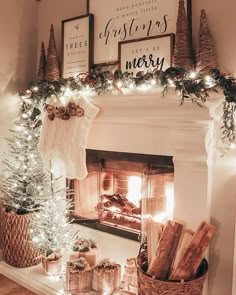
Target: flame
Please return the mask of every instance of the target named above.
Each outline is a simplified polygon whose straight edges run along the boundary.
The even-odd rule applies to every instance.
[[[164,223],[168,220],[171,219],[173,219],[174,203],[174,184],[170,182],[166,182],[165,184],[165,188],[166,204],[166,210],[163,212],[159,213],[155,216],[154,216],[153,220],[157,222]]]
[[[137,176],[130,176],[128,182],[128,192],[127,196],[128,200],[134,204],[135,206],[139,207],[139,202],[141,198],[141,195],[142,181],[141,177]]]

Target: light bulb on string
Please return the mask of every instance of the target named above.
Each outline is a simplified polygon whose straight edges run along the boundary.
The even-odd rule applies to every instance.
[[[151,79],[150,83],[153,87],[154,86],[157,84],[157,81],[154,79]]]
[[[168,79],[169,86],[171,87],[175,87],[175,84],[173,80],[172,79]]]
[[[38,92],[39,88],[38,86],[35,86],[31,89],[35,92]]]
[[[23,119],[27,119],[28,117],[29,116],[25,113],[23,113],[22,116]]]
[[[231,143],[229,147],[230,147],[231,150],[235,150],[236,148],[236,144],[235,143]]]
[[[191,73],[190,71],[189,78],[191,79],[195,79],[197,77],[197,73],[192,71]]]
[[[118,81],[117,84],[117,85],[120,89],[123,85],[122,81]]]

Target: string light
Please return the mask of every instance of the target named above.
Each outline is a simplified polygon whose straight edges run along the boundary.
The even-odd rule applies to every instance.
[[[154,86],[158,83],[157,82],[155,79],[152,79],[150,82],[151,85]]]
[[[118,81],[117,84],[117,85],[120,89],[123,85],[122,81]]]
[[[175,87],[175,84],[173,80],[172,79],[168,79],[168,82],[169,86],[174,87]]]
[[[190,72],[189,77],[191,79],[195,79],[197,77],[197,73],[195,72]]]
[[[35,92],[37,92],[39,89],[39,87],[37,86],[35,86],[31,89]]]
[[[235,143],[231,143],[230,145],[230,149],[233,150],[235,150],[236,148],[236,144]]]

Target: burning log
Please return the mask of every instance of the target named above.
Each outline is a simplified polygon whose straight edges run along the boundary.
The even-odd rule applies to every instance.
[[[116,194],[111,195],[105,194],[101,196],[102,204],[102,206],[106,209],[112,208],[114,209],[115,208],[122,213],[131,214],[129,215],[136,214],[141,214],[141,209],[137,207],[127,199],[124,195],[116,193],[118,194]]]

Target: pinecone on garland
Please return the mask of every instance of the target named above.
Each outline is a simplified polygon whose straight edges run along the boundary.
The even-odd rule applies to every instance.
[[[200,20],[199,37],[197,53],[197,70],[206,73],[210,70],[217,67],[216,54],[215,46],[214,41],[210,33],[209,27],[208,25],[207,16],[205,11],[204,8],[201,12]]]
[[[194,67],[193,52],[190,33],[189,22],[188,23],[185,7],[185,1],[183,0],[179,0],[178,17],[177,16],[176,32],[175,43],[173,61],[174,66],[179,67],[189,68],[190,69]]]
[[[51,25],[49,43],[47,55],[46,70],[45,79],[50,81],[57,80],[60,78],[59,62],[58,59],[56,49],[56,45],[54,35],[54,30],[53,25]]]
[[[46,67],[46,56],[45,51],[44,42],[42,42],[41,47],[41,51],[39,65],[37,76],[38,81],[39,80],[43,80],[45,79]]]

